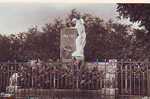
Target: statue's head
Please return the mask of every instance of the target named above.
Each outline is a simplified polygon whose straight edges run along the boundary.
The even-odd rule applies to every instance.
[[[76,17],[78,19],[80,19],[80,14],[77,14]]]
[[[79,17],[81,17],[79,12],[74,12],[73,15],[74,18],[79,19],[81,18]]]

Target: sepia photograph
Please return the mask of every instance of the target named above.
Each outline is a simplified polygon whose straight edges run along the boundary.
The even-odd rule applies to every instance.
[[[0,1],[0,99],[150,99],[150,1],[133,0],[133,3],[129,0],[125,1],[121,0],[110,0],[103,1],[95,0],[91,1],[85,0],[78,1],[70,0],[58,0],[54,1],[50,0],[31,0],[21,1],[9,0],[3,1]]]

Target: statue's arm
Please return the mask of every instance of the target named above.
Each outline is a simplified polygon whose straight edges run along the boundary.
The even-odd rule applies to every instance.
[[[81,20],[82,24],[85,24],[84,20],[82,18]]]

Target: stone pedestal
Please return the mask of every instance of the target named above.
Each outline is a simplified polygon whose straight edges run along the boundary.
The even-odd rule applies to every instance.
[[[20,86],[7,86],[6,91],[9,93],[15,93],[19,87]]]
[[[75,41],[77,36],[77,30],[75,29],[69,28],[65,28],[61,30],[61,34],[60,45],[60,57],[62,62],[69,62],[70,61],[71,63],[72,58],[72,54],[75,50],[75,43],[76,45]]]

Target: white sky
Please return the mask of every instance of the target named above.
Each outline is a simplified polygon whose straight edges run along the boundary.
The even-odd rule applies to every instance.
[[[63,18],[67,16],[67,15],[71,10],[75,8],[79,11],[83,13],[87,12],[93,15],[95,15],[103,18],[104,20],[113,19],[115,20],[115,18],[118,14],[117,15],[116,9],[117,5],[114,3],[47,3],[41,3],[37,2],[34,0],[28,0],[24,1],[29,3],[17,2],[12,2],[13,0],[8,0],[12,3],[8,2],[4,2],[0,1],[0,33],[8,35],[9,34],[27,31],[28,29],[29,28],[35,25],[36,25],[40,26],[53,20],[54,18],[59,17]],[[124,23],[130,23],[126,21],[125,21]],[[52,0],[54,1],[58,1],[58,0]],[[63,1],[64,0],[60,0],[59,1]],[[81,1],[85,1],[87,0],[83,0]],[[95,1],[97,0],[93,0],[91,1]],[[49,1],[47,0],[44,2]],[[45,0],[40,0],[43,1]],[[30,2],[33,1],[32,3]],[[70,0],[66,0],[68,1]],[[104,1],[106,0],[102,0]]]
[[[29,28],[34,25],[42,25],[51,21],[55,18],[58,17],[63,18],[74,8],[83,13],[87,12],[93,15],[99,16],[106,20],[110,19],[110,18],[114,19],[116,16],[116,4],[75,4],[53,3],[54,4],[50,3],[0,3],[0,33],[4,34],[8,34],[20,32],[24,32],[25,31]]]
[[[0,2],[36,2],[49,3],[47,2],[54,3],[138,3],[136,2],[140,3],[144,3],[142,2],[146,3],[150,3],[150,0],[0,0]]]

